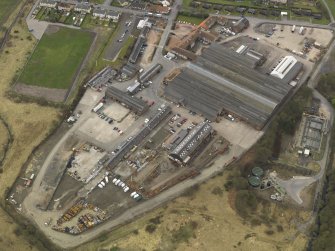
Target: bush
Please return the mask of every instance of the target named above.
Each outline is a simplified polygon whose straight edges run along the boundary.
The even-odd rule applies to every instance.
[[[250,221],[250,222],[252,226],[260,226],[262,222],[261,221],[260,219],[254,218]]]
[[[186,190],[183,194],[183,196],[187,197],[191,197],[198,191],[200,187],[199,184],[196,184],[194,185],[190,188]]]
[[[274,231],[272,230],[267,230],[264,232],[268,235],[273,235],[274,233]]]
[[[173,233],[173,240],[178,243],[184,242],[188,242],[188,240],[194,236],[194,232],[195,228],[193,227],[197,227],[197,223],[192,221],[187,224],[188,225],[181,226],[178,230]]]
[[[216,187],[212,189],[212,194],[222,196],[223,195],[223,191],[220,187],[216,186]]]
[[[281,225],[277,225],[277,232],[283,232],[284,229],[283,228]]]
[[[248,217],[250,213],[251,212],[256,210],[257,208],[257,202],[255,194],[253,192],[246,190],[239,190],[241,191],[237,191],[236,195],[235,204],[236,209],[238,214],[243,217]]]
[[[157,217],[153,218],[152,218],[148,221],[153,224],[157,225],[161,223],[160,219],[162,218],[162,215],[158,215]]]
[[[149,233],[153,233],[156,229],[156,225],[152,224],[150,224],[146,226],[145,231],[147,231]]]
[[[13,231],[16,236],[20,236],[22,233],[21,229],[18,227],[17,228],[16,227],[14,231]]]

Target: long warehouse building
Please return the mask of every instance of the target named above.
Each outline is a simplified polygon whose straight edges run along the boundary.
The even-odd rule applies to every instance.
[[[124,92],[114,87],[110,86],[111,87],[108,87],[105,93],[105,97],[112,99],[124,104],[136,113],[140,115],[147,111],[149,108],[148,104],[144,101],[143,100],[133,96],[131,96]]]
[[[237,116],[259,129],[263,128],[273,112],[285,98],[292,88],[289,84],[275,77],[264,74],[251,67],[256,67],[253,60],[221,45],[217,44],[213,44],[203,52],[202,56],[198,57],[195,63],[191,63],[165,87],[165,94],[167,98],[188,108],[201,114],[209,120],[216,120],[218,116],[227,113]]]
[[[207,122],[202,122],[194,128],[192,130],[171,152],[169,155],[169,158],[180,163],[186,164],[190,161],[194,154],[200,146],[204,143],[208,142],[213,131],[212,126]]]

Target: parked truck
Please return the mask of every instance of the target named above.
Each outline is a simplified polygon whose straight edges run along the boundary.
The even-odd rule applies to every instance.
[[[104,104],[101,102],[97,105],[97,106],[92,109],[92,111],[96,113],[102,108]]]

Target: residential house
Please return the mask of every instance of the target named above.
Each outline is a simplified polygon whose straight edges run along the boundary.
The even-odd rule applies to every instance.
[[[106,15],[106,18],[112,20],[114,21],[112,22],[118,22],[120,17],[120,13],[112,10],[109,10]]]
[[[57,9],[61,11],[65,11],[70,12],[74,7],[74,5],[66,3],[61,2],[57,5]]]
[[[93,16],[96,17],[101,18],[101,19],[106,17],[106,10],[102,9],[94,9],[93,12]]]
[[[90,5],[89,4],[85,4],[79,3],[75,6],[74,11],[84,13],[90,13],[92,9]]]
[[[41,0],[39,4],[40,7],[55,8],[57,7],[57,2],[53,0]]]

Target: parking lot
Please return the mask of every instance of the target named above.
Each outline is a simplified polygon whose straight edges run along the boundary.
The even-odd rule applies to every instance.
[[[129,114],[124,117],[122,121],[120,122],[115,121],[111,124],[104,119],[99,117],[98,115],[90,118],[80,127],[76,133],[78,135],[80,135],[89,141],[93,141],[94,144],[97,141],[103,144],[98,146],[110,143],[116,140],[121,135],[133,124],[135,120],[135,116],[133,114]]]
[[[122,213],[128,208],[135,205],[136,201],[130,197],[130,193],[125,193],[121,187],[114,185],[111,180],[103,189],[97,187],[89,194],[88,198],[88,202],[93,204],[106,211],[109,215],[117,216]]]
[[[124,119],[125,119],[128,114],[130,113],[129,109],[126,108],[120,104],[116,102],[112,102],[114,103],[108,103],[105,107],[103,111],[103,115],[104,114],[108,117],[113,119],[115,121],[120,122]]]
[[[119,21],[119,25],[118,28],[113,35],[113,36],[106,48],[104,54],[104,59],[112,61],[116,60],[117,56],[118,56],[119,52],[130,35],[137,31],[136,30],[136,26],[139,20],[139,18],[130,14],[125,13],[124,12]]]

